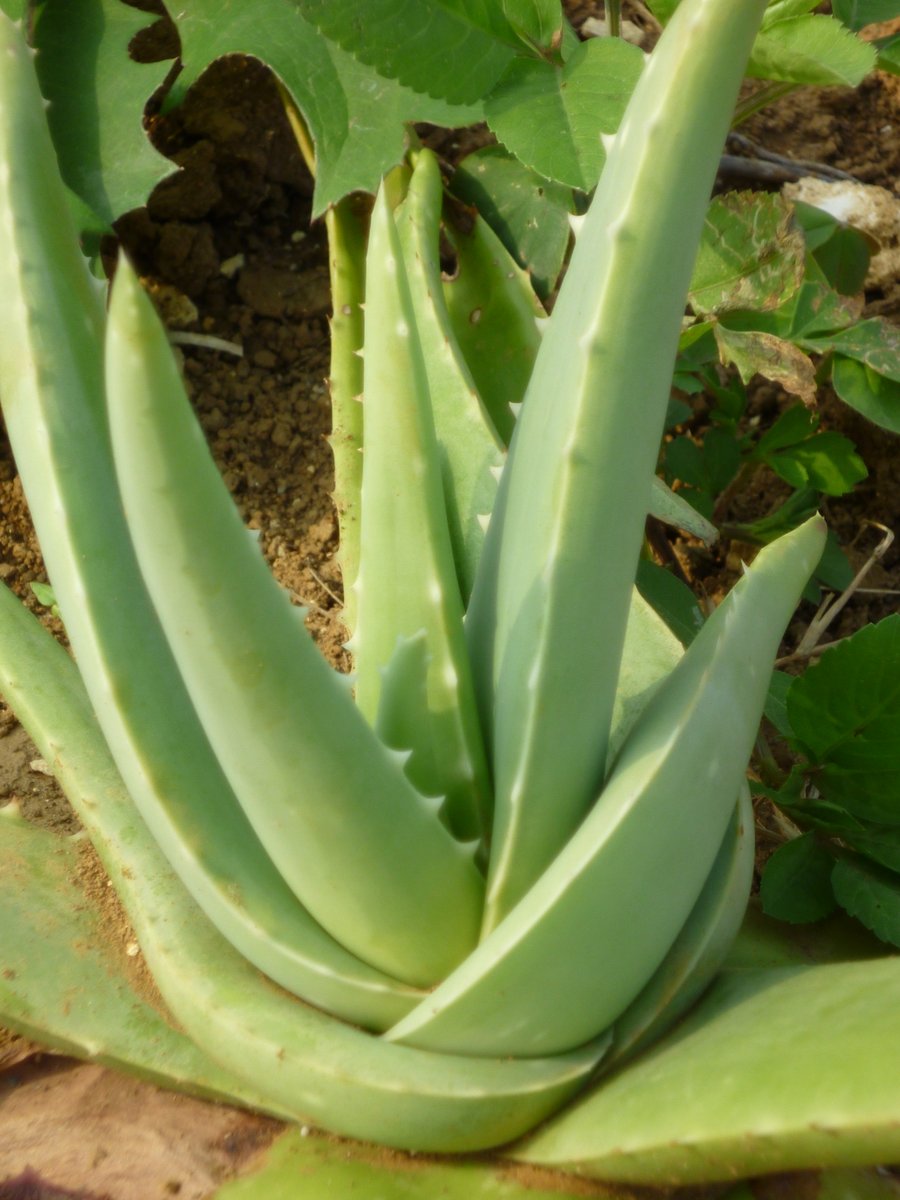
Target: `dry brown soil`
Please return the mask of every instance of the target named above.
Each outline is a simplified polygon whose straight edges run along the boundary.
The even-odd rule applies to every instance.
[[[242,356],[184,346],[185,377],[217,462],[280,582],[310,609],[309,623],[331,660],[341,664],[340,579],[336,563],[327,384],[329,297],[323,228],[309,223],[310,180],[292,141],[272,83],[256,63],[234,60],[211,69],[175,116],[154,122],[156,142],[181,166],[180,173],[158,187],[147,208],[122,219],[118,233],[156,293],[173,329],[216,336],[242,346]],[[91,1066],[40,1055],[12,1035],[0,1035],[0,1199],[9,1200],[86,1192],[115,1200],[200,1199],[272,1136],[272,1124],[235,1111],[168,1094]],[[746,129],[759,143],[790,156],[827,162],[895,191],[900,167],[900,80],[878,75],[858,89],[803,89],[757,116]],[[855,440],[871,474],[851,497],[827,503],[828,516],[858,562],[874,543],[867,519],[900,529],[900,464],[893,439],[838,404],[826,391],[822,398],[823,421]],[[63,831],[75,822],[35,751],[9,713],[0,709],[0,804],[17,801],[25,813]],[[30,584],[46,578],[6,441],[0,442],[0,577],[37,611]],[[712,559],[676,548],[697,585],[716,595],[728,573],[727,547]],[[896,609],[896,596],[868,594],[850,605],[841,633]],[[778,501],[778,487],[762,479],[729,516],[760,516]],[[900,282],[868,298],[873,310],[900,321]],[[887,555],[871,582],[879,588],[900,589],[900,553]],[[765,409],[782,401],[773,388],[762,388],[756,400]],[[598,13],[594,2],[570,5],[578,20]],[[61,635],[60,625],[44,610],[45,620]]]

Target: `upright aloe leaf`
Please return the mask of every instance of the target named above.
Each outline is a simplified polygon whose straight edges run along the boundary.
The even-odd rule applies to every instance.
[[[488,900],[489,923],[494,923],[515,904],[581,821],[603,776],[615,685],[646,509],[621,503],[640,477],[650,482],[662,434],[686,294],[715,171],[746,60],[765,6],[762,0],[749,0],[736,7],[707,3],[679,11],[634,94],[629,112],[610,144],[609,157],[537,359],[488,535],[468,618],[470,653],[479,667],[478,688],[483,720],[492,728],[496,786],[496,818]]]
[[[444,382],[429,369],[426,339],[433,319],[422,279],[416,285],[411,275],[424,269],[412,254],[405,257],[386,186],[377,197],[370,234],[367,272],[361,563],[355,586],[358,617],[353,646],[357,677],[357,703],[388,744],[412,754],[406,771],[422,791],[444,802],[447,824],[467,840],[482,836],[489,817],[489,777],[462,628],[463,604],[453,554],[433,409],[436,393]]]
[[[433,982],[467,953],[475,937],[481,902],[481,880],[475,868],[404,775],[399,760],[380,743],[350,698],[348,682],[327,666],[284,591],[276,583],[232,503],[187,400],[165,331],[130,268],[122,263],[112,294],[106,365],[109,416],[116,467],[137,558],[167,638],[208,739],[245,812],[288,884],[323,927],[363,960],[413,985]]]

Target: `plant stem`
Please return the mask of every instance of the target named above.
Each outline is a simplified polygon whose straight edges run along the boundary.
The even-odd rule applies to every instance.
[[[621,0],[607,0],[606,7],[606,12],[608,24],[608,31],[610,36],[617,37],[621,37]]]

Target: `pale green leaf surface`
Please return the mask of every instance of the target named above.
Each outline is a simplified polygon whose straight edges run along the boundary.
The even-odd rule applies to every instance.
[[[844,910],[874,932],[881,940],[896,947],[900,947],[900,875],[884,869],[862,859],[841,858],[835,865],[831,879],[835,897]]]
[[[747,73],[752,77],[802,84],[857,86],[874,67],[876,59],[874,48],[858,39],[837,21],[826,15],[813,14],[786,19],[773,24],[757,38]]]
[[[764,912],[768,915],[786,921],[800,923],[820,920],[830,914],[837,905],[830,881],[835,858],[822,845],[814,833],[807,833],[778,847],[766,862],[762,876],[760,894]]]
[[[375,192],[381,177],[401,159],[406,148],[405,123],[425,121],[451,126],[464,125],[480,119],[480,108],[458,108],[413,92],[378,74],[325,38],[305,20],[292,0],[265,0],[250,7],[237,0],[193,0],[189,7],[173,13],[181,37],[184,69],[177,86],[179,96],[212,60],[229,53],[253,54],[272,68],[289,92],[308,124],[316,147],[317,167],[314,215],[318,215],[344,195],[355,190]]]
[[[745,970],[725,973],[682,1025],[635,1063],[537,1133],[513,1156],[611,1180],[659,1185],[733,1179],[735,1175],[899,1160],[900,1134],[895,1117],[900,1106],[900,957],[789,970]]]
[[[465,202],[474,206],[493,229],[520,267],[529,272],[538,293],[545,297],[556,285],[570,239],[570,214],[575,210],[571,190],[530,170],[501,147],[492,146],[481,149],[466,157],[453,175],[452,192]]]
[[[171,650],[216,757],[268,854],[303,905],[335,939],[371,965],[413,985],[438,977],[465,955],[477,935],[481,903],[481,878],[354,706],[348,683],[328,666],[247,532],[213,461],[187,399],[163,326],[127,263],[119,265],[111,302],[106,357],[108,412],[118,480],[138,561]]]
[[[815,782],[824,799],[840,805],[858,817],[894,826],[900,825],[900,739],[896,736],[900,721],[900,616],[895,614],[874,625],[865,626],[850,638],[830,650],[793,685],[787,698],[788,714],[794,734],[816,767]]]
[[[145,105],[168,71],[170,63],[139,64],[130,59],[127,46],[136,33],[148,24],[148,15],[115,0],[70,0],[42,5],[35,32],[36,66],[43,93],[49,102],[48,119],[63,179],[107,227],[126,211],[144,204],[153,187],[175,167],[153,148],[141,124]]]
[[[460,103],[473,103],[488,93],[522,44],[503,7],[492,0],[368,0],[364,7],[355,0],[295,0],[294,6],[327,37],[377,71],[379,75],[399,81],[418,92]]]
[[[227,1073],[130,988],[123,954],[108,936],[100,913],[88,903],[78,882],[84,867],[85,844],[77,839],[65,839],[13,817],[9,810],[0,809],[0,962],[0,1022],[52,1050],[131,1072],[162,1086],[246,1104],[279,1115],[278,1106],[267,1105],[263,1096]]]
[[[644,597],[662,617],[684,646],[689,645],[702,627],[704,619],[696,596],[693,591],[670,571],[650,560],[641,559],[636,574],[636,585]]]
[[[864,363],[836,354],[832,369],[832,381],[839,398],[876,424],[893,433],[900,433],[900,383],[886,378],[877,373]]]
[[[652,482],[652,489],[649,510],[649,515],[673,527],[682,529],[708,544],[715,542],[718,537],[718,529],[661,479],[654,475]]]
[[[765,311],[777,308],[794,296],[802,281],[806,248],[803,236],[793,222],[791,205],[780,196],[739,192],[716,197],[709,207],[694,269],[688,299],[696,314],[706,316],[742,309]]]
[[[595,186],[606,157],[599,134],[615,132],[643,66],[644,56],[639,49],[617,38],[597,38],[581,44],[561,67],[543,60],[515,58],[498,83],[485,100],[485,118],[500,142],[531,170],[558,182],[587,192]]]

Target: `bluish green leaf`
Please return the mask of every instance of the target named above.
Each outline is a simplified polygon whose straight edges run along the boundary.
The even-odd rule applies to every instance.
[[[522,49],[521,39],[503,6],[483,0],[367,0],[363,6],[356,0],[295,0],[295,7],[328,38],[385,77],[398,80],[411,89],[460,104],[477,101],[492,89],[517,51]]]
[[[606,157],[598,133],[614,133],[643,66],[643,52],[620,39],[598,38],[581,44],[561,66],[542,59],[516,58],[510,63],[501,79],[485,99],[485,116],[496,137],[529,168],[553,180],[587,192],[595,186]]]
[[[803,235],[794,224],[792,206],[779,195],[746,193],[729,193],[715,198],[709,208],[689,294],[689,302],[698,315],[710,315],[738,309],[769,310],[779,307],[797,291],[803,278],[806,245]]]
[[[841,23],[826,15],[812,14],[794,17],[772,24],[760,34],[755,43],[747,73],[752,77],[801,84],[857,86],[874,68],[876,57],[874,49],[854,36]]]
[[[892,20],[900,16],[900,2],[896,0],[832,0],[832,11],[835,16],[851,29],[856,30],[863,28],[867,25]]]
[[[453,176],[452,191],[463,201],[476,207],[520,266],[528,270],[538,293],[545,297],[556,285],[569,242],[570,232],[569,216],[574,210],[572,191],[533,172],[500,147],[493,146],[481,149],[466,157]]]
[[[814,766],[811,775],[823,799],[843,807],[855,817],[900,827],[900,616],[896,613],[875,625],[869,625],[823,655],[820,661],[795,682],[788,696],[788,715],[797,740]]]
[[[793,923],[803,923],[820,920],[828,915],[837,907],[831,885],[831,874],[834,864],[834,857],[820,842],[815,834],[807,833],[780,846],[767,861],[761,878],[760,893],[764,912],[770,916]]]
[[[141,65],[128,58],[128,45],[138,31],[148,25],[148,15],[116,0],[51,0],[40,8],[35,28],[36,66],[42,91],[49,102],[48,119],[60,168],[66,184],[87,206],[105,228],[125,212],[143,204],[157,182],[172,171],[174,166],[153,148],[143,129],[142,118],[146,103],[169,69],[169,63]]]
[[[832,382],[839,397],[846,403],[879,426],[894,433],[900,432],[900,383],[884,377],[862,362],[837,354],[832,365]]]
[[[900,876],[859,859],[844,858],[838,861],[833,870],[832,883],[835,895],[842,908],[872,931],[884,941],[900,947]]]

